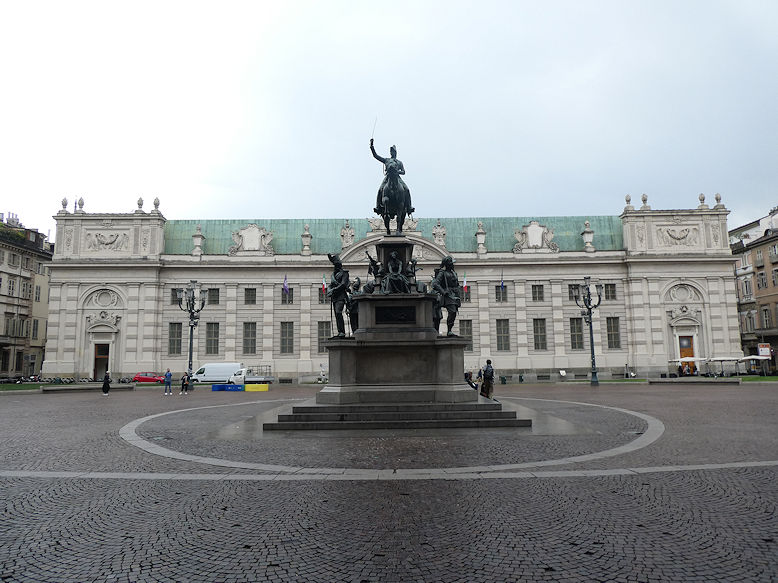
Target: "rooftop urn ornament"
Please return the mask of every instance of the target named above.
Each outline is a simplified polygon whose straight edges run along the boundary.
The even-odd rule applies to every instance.
[[[698,210],[702,210],[707,209],[709,208],[707,204],[705,204],[705,195],[701,192],[698,197],[700,203],[698,207],[697,206]]]
[[[68,199],[66,197],[63,197],[62,201],[61,199],[62,209],[63,212],[67,212]]]
[[[640,209],[641,210],[651,210],[651,207],[647,204],[648,198],[647,194],[643,193],[641,197],[642,203],[643,203]]]
[[[196,232],[192,236],[193,243],[194,247],[191,254],[198,257],[203,255],[202,245],[206,237],[202,233],[201,226],[199,223],[196,228]]]
[[[78,211],[80,212],[84,212],[83,209],[84,205],[84,201],[83,197],[80,197],[78,200],[77,205],[78,203]]]
[[[143,211],[142,209],[144,202],[142,197],[139,197],[137,201],[137,203],[138,209],[134,212],[138,213],[142,213]]]
[[[487,248],[485,242],[486,236],[486,232],[482,221],[477,221],[477,230],[475,234],[476,238],[477,246],[477,255],[480,257],[487,255]]]
[[[633,211],[635,207],[631,205],[631,196],[632,195],[628,194],[625,197],[626,207],[625,205],[624,211]]]
[[[153,200],[154,208],[155,212],[159,212],[159,209],[160,201],[158,197],[155,197],[154,202]]]
[[[582,238],[584,242],[584,251],[588,253],[595,252],[596,249],[593,245],[594,231],[590,228],[590,223],[587,219],[585,222],[585,228],[581,234]]]
[[[724,206],[721,202],[722,196],[718,193],[716,193],[715,196],[716,206],[715,204],[714,208],[718,209],[720,208],[724,208]]]

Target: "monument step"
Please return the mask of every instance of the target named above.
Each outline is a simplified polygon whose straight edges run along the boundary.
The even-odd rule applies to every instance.
[[[430,420],[404,420],[342,421],[312,421],[308,422],[302,421],[267,423],[263,424],[263,430],[334,430],[393,429],[468,428],[519,427],[531,427],[531,419],[499,418],[497,419],[452,419]]]
[[[422,411],[410,412],[406,411],[384,412],[374,412],[339,412],[324,413],[320,412],[285,414],[278,415],[278,422],[308,422],[321,421],[325,422],[332,421],[336,422],[363,421],[408,421],[423,420],[436,421],[440,420],[487,419],[516,419],[515,411]]]
[[[499,402],[487,402],[461,403],[454,402],[450,403],[379,403],[361,404],[293,406],[292,413],[330,413],[375,412],[379,413],[388,412],[411,412],[434,411],[499,411],[503,408]]]

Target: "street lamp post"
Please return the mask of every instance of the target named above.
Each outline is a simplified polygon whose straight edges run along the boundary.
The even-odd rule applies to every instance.
[[[179,308],[189,314],[189,339],[188,368],[187,372],[190,377],[192,373],[193,345],[193,331],[199,321],[199,313],[205,307],[206,301],[206,290],[200,289],[198,299],[196,280],[191,280],[185,289],[178,290],[177,295]],[[199,302],[199,307],[196,306]]]
[[[576,303],[582,309],[581,313],[589,327],[590,335],[591,363],[591,386],[598,386],[599,382],[597,374],[594,345],[593,333],[592,312],[601,304],[603,284],[596,284],[597,297],[596,302],[592,300],[591,285],[591,278],[587,275],[584,279],[583,294],[580,287],[574,289],[574,295]]]

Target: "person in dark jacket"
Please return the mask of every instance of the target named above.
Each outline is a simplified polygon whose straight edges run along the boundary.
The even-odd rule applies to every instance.
[[[188,372],[184,372],[183,376],[181,378],[181,390],[179,395],[187,395],[189,390],[190,381],[190,377]]]
[[[102,387],[102,393],[104,396],[108,396],[110,388],[110,375],[108,371],[107,370],[104,376]]]

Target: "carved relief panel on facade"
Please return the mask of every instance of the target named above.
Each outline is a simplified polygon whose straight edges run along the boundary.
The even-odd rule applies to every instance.
[[[537,221],[531,221],[528,225],[524,225],[520,230],[516,228],[514,235],[517,241],[513,249],[513,253],[559,253],[559,246],[552,241],[554,234],[553,230],[544,225],[540,225]]]
[[[88,329],[104,327],[116,329],[120,320],[123,308],[123,304],[119,295],[114,291],[107,289],[101,289],[91,293],[86,299],[83,305],[85,312],[85,318]]]
[[[274,255],[274,250],[272,245],[273,233],[255,224],[250,224],[245,227],[237,231],[232,233],[232,238],[235,244],[229,248],[228,254],[232,256],[243,253],[261,256],[269,256]]]
[[[699,247],[701,243],[700,234],[700,229],[698,225],[684,225],[662,225],[656,227],[657,243],[657,247]]]
[[[88,231],[85,236],[85,252],[101,252],[106,251],[115,252],[127,250],[129,245],[129,234],[125,231],[112,232],[98,231]]]

